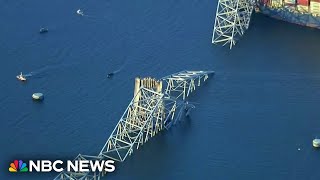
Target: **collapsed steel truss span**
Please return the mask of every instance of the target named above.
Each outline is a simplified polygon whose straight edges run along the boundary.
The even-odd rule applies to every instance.
[[[100,152],[97,156],[78,155],[75,160],[104,160],[111,159],[122,163],[131,154],[159,132],[164,129],[168,129],[179,120],[183,110],[188,110],[188,104],[185,100],[188,95],[195,90],[196,86],[200,86],[202,82],[207,80],[210,74],[215,73],[212,71],[182,71],[177,73],[167,76],[158,80],[150,78],[143,78],[145,79],[136,78],[135,85],[134,96],[114,129]],[[99,179],[106,174],[104,172],[90,172],[86,173],[76,172],[70,172],[62,171],[54,180],[94,180]],[[166,83],[165,92],[162,92],[162,82]]]
[[[229,44],[230,50],[234,46],[236,42],[245,32],[249,27],[252,12],[255,5],[255,0],[219,0],[217,8],[214,27],[212,39],[212,43],[216,44],[220,42],[223,46]]]
[[[162,80],[166,82],[167,86],[165,90],[165,93],[169,94],[178,98],[182,96],[183,100],[187,97],[188,97],[190,93],[194,91],[196,87],[196,82],[198,87],[199,86],[201,85],[201,81],[203,78],[203,81],[207,80],[209,74],[214,73],[211,71],[182,71],[162,78]]]

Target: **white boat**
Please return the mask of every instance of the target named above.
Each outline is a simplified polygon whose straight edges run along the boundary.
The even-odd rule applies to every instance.
[[[314,139],[313,141],[313,145],[315,148],[319,148],[320,146],[320,139]]]
[[[25,75],[24,77],[21,71],[21,74],[16,76],[18,80],[19,79],[21,81],[26,81],[27,79],[26,80]]]
[[[41,33],[39,34],[47,33],[48,31],[48,29],[46,28],[41,28],[39,32]]]
[[[82,16],[84,16],[84,14],[82,10],[80,9],[77,10],[77,14],[78,14]]]
[[[34,93],[32,96],[33,99],[36,100],[43,100],[44,96],[42,93]]]

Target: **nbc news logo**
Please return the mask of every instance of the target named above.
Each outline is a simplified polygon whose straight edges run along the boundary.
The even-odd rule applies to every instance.
[[[57,172],[61,172],[65,170],[68,172],[94,172],[98,171],[101,172],[103,171],[108,172],[112,172],[115,170],[114,161],[112,160],[81,160],[69,161],[69,159],[66,163],[66,169],[62,168],[64,163],[62,160],[57,160],[52,162],[49,160],[37,160],[35,161],[29,160],[29,166],[21,160],[15,160],[10,164],[9,168],[9,172],[15,173],[16,172],[49,172],[53,171]]]
[[[27,163],[25,163],[21,160],[17,161],[19,160],[15,160],[10,164],[9,171],[10,172],[28,172],[28,168],[26,164]]]

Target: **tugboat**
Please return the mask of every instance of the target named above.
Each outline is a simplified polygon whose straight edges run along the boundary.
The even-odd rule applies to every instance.
[[[25,75],[24,77],[21,71],[21,74],[16,76],[18,80],[22,81],[26,81],[27,79],[26,80]]]
[[[84,16],[84,14],[82,10],[80,9],[78,9],[77,12],[78,15]]]
[[[48,31],[48,29],[46,28],[40,28],[40,29],[39,33],[42,34],[43,33],[47,33]]]

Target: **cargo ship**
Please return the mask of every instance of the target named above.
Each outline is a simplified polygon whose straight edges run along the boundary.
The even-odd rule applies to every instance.
[[[304,26],[320,29],[320,0],[258,0],[256,9],[255,10],[273,18]]]

